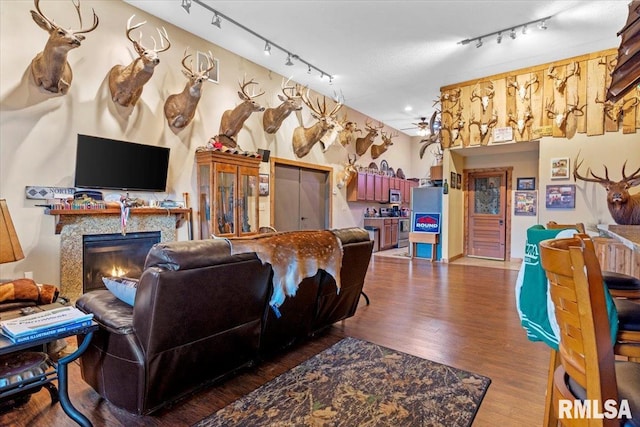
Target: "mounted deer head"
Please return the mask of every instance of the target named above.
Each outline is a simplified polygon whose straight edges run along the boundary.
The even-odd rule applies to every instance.
[[[617,123],[621,118],[623,113],[633,109],[640,103],[640,99],[637,97],[633,98],[623,99],[617,102],[608,101],[603,101],[599,100],[599,96],[597,94],[594,102],[598,103],[603,104],[604,112],[607,117],[613,121]]]
[[[566,109],[562,112],[558,112],[554,107],[554,101],[546,102],[545,108],[548,118],[553,119],[557,127],[561,130],[566,133],[569,139],[573,138],[573,133],[568,131],[568,127],[569,117],[572,116],[572,121],[575,121],[575,117],[581,116],[585,115],[583,109],[585,108],[586,104],[581,107],[578,107],[578,96],[576,95],[572,104],[567,103]]]
[[[243,101],[233,109],[227,110],[223,113],[219,130],[219,141],[224,145],[231,148],[237,147],[236,137],[245,122],[252,113],[257,112],[264,111],[264,107],[260,105],[252,99],[265,94],[264,90],[257,94],[253,93],[250,96],[247,92],[248,85],[255,85],[259,84],[252,79],[246,83],[246,78],[239,84],[241,89],[238,93],[238,97]]]
[[[447,127],[442,126],[441,131],[448,132],[450,136],[450,140],[449,144],[452,145],[461,137],[461,130],[464,129],[465,121],[462,115],[463,113],[463,106],[461,101],[458,106],[458,109],[454,116],[452,109],[447,109],[442,111],[441,115],[448,114],[451,116],[451,125]],[[422,155],[423,151],[421,151],[421,159]]]
[[[381,155],[388,150],[389,146],[393,145],[392,138],[399,136],[398,132],[387,135],[385,132],[381,132],[381,138],[382,136],[383,143],[379,145],[371,145],[371,156],[373,160],[377,159]]]
[[[79,47],[85,38],[84,34],[92,31],[97,28],[99,20],[93,9],[93,24],[89,29],[67,30],[57,25],[42,12],[39,6],[40,0],[34,0],[35,11],[31,10],[32,17],[38,26],[49,33],[49,37],[43,51],[37,54],[31,62],[30,69],[36,85],[51,93],[67,94],[72,81],[72,71],[67,59],[67,53],[72,49]],[[79,0],[73,1],[82,29],[82,19]]]
[[[349,184],[351,180],[357,173],[357,169],[355,165],[356,155],[348,155],[348,162],[345,164],[343,169],[338,173],[336,186],[340,189]]]
[[[309,89],[302,94],[302,100],[307,107],[311,110],[311,116],[317,120],[315,124],[307,128],[301,126],[294,129],[293,140],[292,140],[294,152],[299,159],[306,156],[325,133],[334,126],[335,116],[343,104],[338,102],[328,114],[326,111],[326,99],[324,96],[322,106],[317,98],[315,106],[309,99]]]
[[[192,120],[202,93],[201,89],[203,82],[209,78],[209,73],[215,66],[214,58],[210,51],[206,57],[207,61],[206,68],[200,71],[193,71],[193,61],[189,60],[189,66],[186,65],[186,60],[191,56],[186,49],[181,63],[183,68],[182,71],[188,80],[182,92],[177,94],[170,95],[165,102],[164,107],[164,113],[170,127],[179,130],[187,126]]]
[[[385,126],[380,122],[378,122],[378,126],[374,127],[372,125],[368,118],[365,123],[365,127],[368,133],[364,136],[356,139],[356,153],[360,156],[364,155],[374,141],[374,140],[378,135],[379,130]]]
[[[583,176],[578,173],[578,168],[582,165],[582,161],[578,162],[577,156],[573,172],[574,180],[579,179],[583,181],[599,183],[607,190],[607,203],[609,211],[615,222],[622,225],[640,225],[640,194],[630,195],[629,189],[640,184],[640,167],[628,177],[625,172],[626,162],[625,160],[622,169],[623,180],[617,182],[609,180],[607,166],[604,166],[605,174],[605,179],[597,176],[588,168],[586,173],[593,177],[587,177]]]
[[[358,128],[357,123],[352,121],[347,121],[343,126],[343,130],[339,133],[338,138],[341,145],[345,147],[350,144],[355,144],[357,137],[356,132],[362,133],[362,130]]]
[[[564,93],[566,86],[567,81],[571,76],[580,76],[580,67],[577,61],[575,61],[568,65],[564,77],[559,77],[554,65],[550,66],[547,72],[548,77],[554,80],[555,86],[559,93]]]
[[[282,95],[278,94],[278,98],[283,102],[278,106],[274,108],[265,108],[263,116],[263,129],[270,134],[275,134],[278,130],[285,119],[294,111],[298,111],[302,109],[301,91],[299,85],[289,86],[290,78],[285,82],[283,77],[282,86],[281,84]]]
[[[480,132],[480,139],[481,145],[485,145],[488,141],[487,136],[489,135],[489,131],[497,124],[497,118],[498,120],[497,112],[494,110],[492,117],[490,121],[486,123],[482,123],[481,121],[476,121],[474,116],[470,117],[469,131],[473,125],[477,125]]]
[[[530,80],[523,84],[519,84],[516,77],[514,76],[507,77],[507,91],[510,92],[513,88],[517,94],[523,102],[530,99],[531,93],[529,90],[530,87],[535,84],[536,88],[532,91],[535,93],[539,86],[538,76],[535,74]]]
[[[533,118],[531,107],[527,105],[527,108],[521,116],[517,111],[514,116],[510,110],[508,116],[508,123],[512,128],[517,130],[522,138],[524,133],[531,125],[531,121]]]
[[[135,105],[142,94],[143,86],[152,76],[155,68],[160,63],[158,54],[169,49],[171,45],[166,29],[162,28],[162,32],[157,28],[159,35],[161,45],[158,49],[155,38],[151,37],[154,45],[153,49],[146,48],[142,44],[142,33],[140,30],[138,42],[131,37],[131,32],[144,25],[146,20],[132,26],[132,22],[135,15],[132,15],[127,22],[126,38],[132,43],[135,50],[139,57],[135,59],[127,66],[119,65],[113,66],[109,73],[109,87],[113,101],[121,106],[126,107]],[[166,39],[167,46],[163,45]]]
[[[338,138],[339,134],[343,131],[345,126],[347,122],[346,114],[340,119],[334,120],[334,126],[330,129],[321,137],[319,141],[322,147],[322,151],[325,152],[332,146],[337,146]]]
[[[479,83],[473,88],[472,94],[470,98],[471,102],[477,99],[481,102],[483,114],[487,110],[490,101],[494,96],[495,93],[493,83],[489,81],[489,85],[484,89],[484,95],[477,92],[478,87]]]

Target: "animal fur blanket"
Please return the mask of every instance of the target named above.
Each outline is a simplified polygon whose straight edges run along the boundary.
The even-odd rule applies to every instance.
[[[39,304],[47,304],[55,302],[58,296],[59,291],[56,286],[47,284],[38,285],[31,279],[23,278],[0,284],[0,302],[17,301],[34,301]]]
[[[276,309],[284,302],[286,296],[294,296],[300,283],[307,277],[314,277],[320,268],[332,275],[336,282],[338,293],[341,287],[340,280],[340,271],[342,263],[343,251],[342,244],[335,234],[327,230],[317,231],[299,231],[265,234],[250,238],[230,238],[231,254],[254,252],[263,263],[269,263],[273,270],[273,294],[269,304]]]

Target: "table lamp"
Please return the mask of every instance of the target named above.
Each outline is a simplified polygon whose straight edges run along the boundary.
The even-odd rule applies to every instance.
[[[17,261],[23,259],[24,255],[17,235],[11,218],[7,204],[5,199],[0,199],[0,263],[5,263]]]

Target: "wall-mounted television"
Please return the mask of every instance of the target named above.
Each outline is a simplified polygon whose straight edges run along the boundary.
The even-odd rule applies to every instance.
[[[126,191],[130,190],[135,191],[165,192],[166,188],[169,158],[169,148],[116,140],[99,137],[78,134],[75,171],[75,188],[87,188],[108,189]]]

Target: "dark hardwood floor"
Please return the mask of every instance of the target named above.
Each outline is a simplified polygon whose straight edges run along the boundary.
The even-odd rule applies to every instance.
[[[80,411],[87,415],[95,426],[189,426],[345,337],[350,336],[366,340],[404,352],[490,377],[492,383],[476,417],[474,426],[539,426],[542,422],[549,350],[543,343],[530,343],[520,325],[515,305],[514,287],[517,271],[461,265],[432,264],[428,261],[373,257],[366,280],[365,290],[372,303],[367,307],[362,297],[355,317],[336,324],[319,337],[293,348],[289,352],[197,394],[151,416],[139,417],[121,411],[104,401],[82,381],[77,363],[70,367],[70,399]],[[51,406],[48,391],[40,390],[25,406],[0,415],[0,425],[23,426],[76,426],[64,413],[58,404]]]

